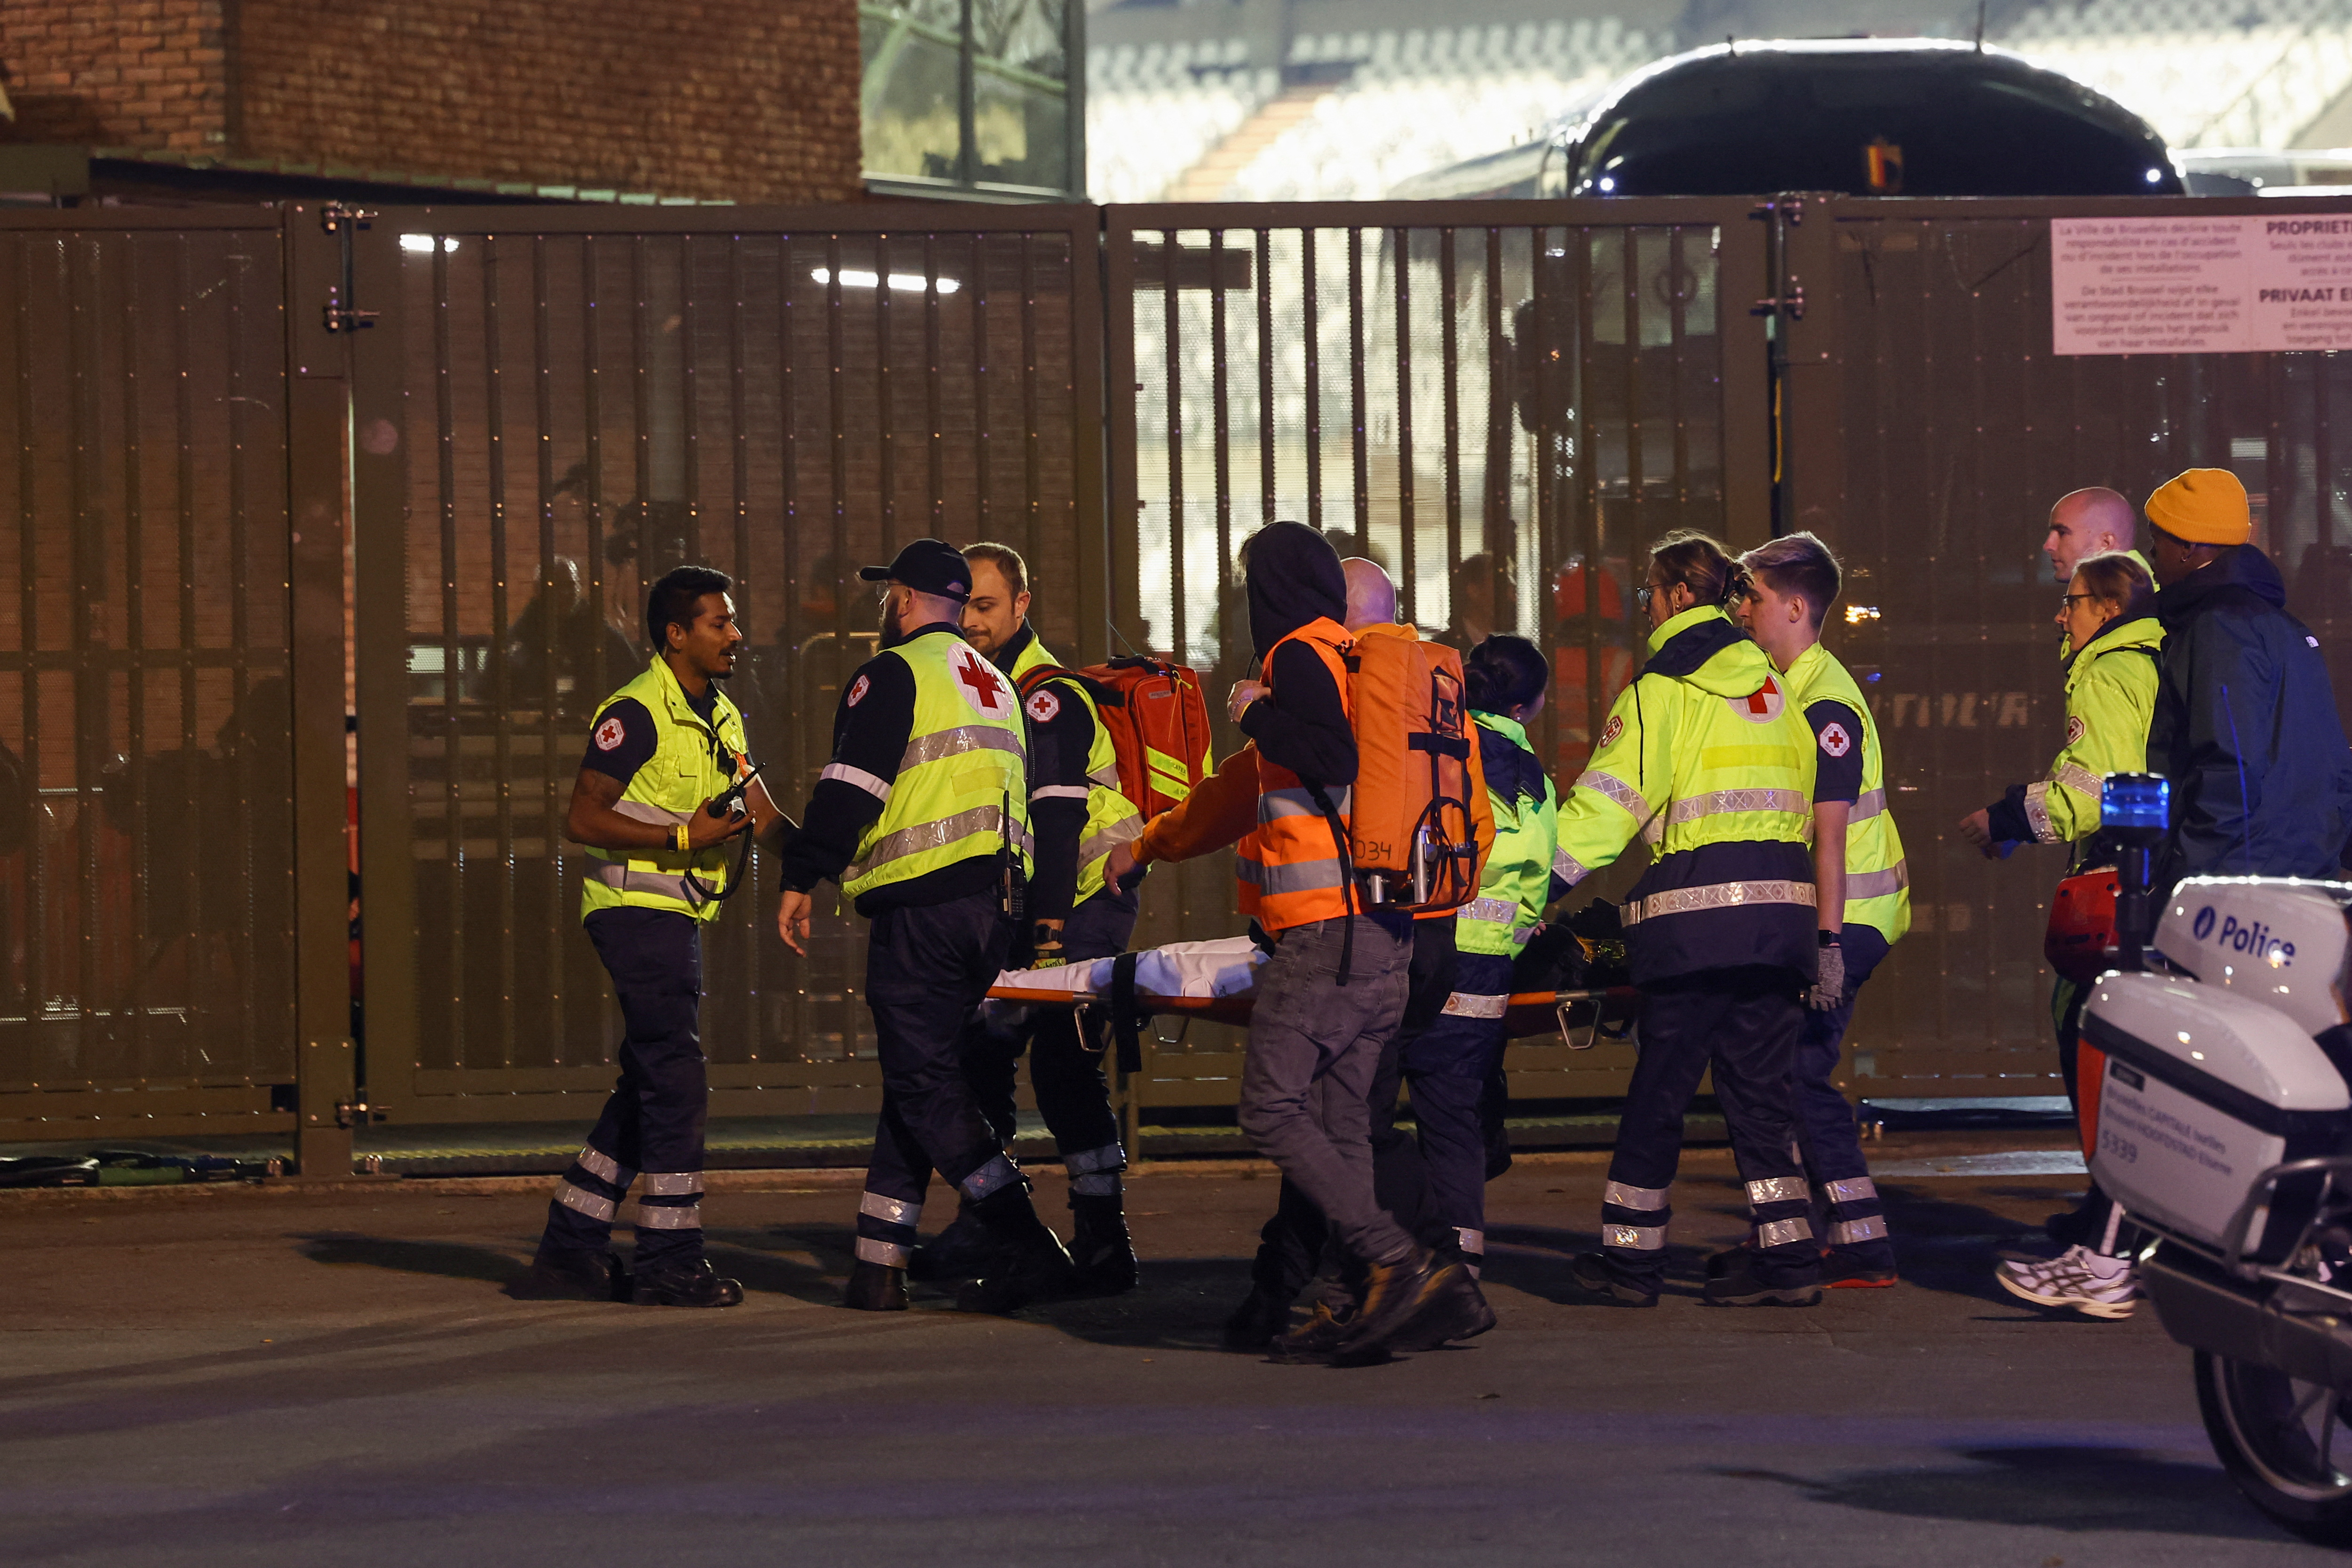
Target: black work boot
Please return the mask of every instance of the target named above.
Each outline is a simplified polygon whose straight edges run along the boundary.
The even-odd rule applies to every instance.
[[[1654,1289],[1645,1289],[1624,1282],[1616,1276],[1605,1254],[1599,1252],[1586,1252],[1576,1256],[1570,1263],[1570,1277],[1580,1289],[1613,1305],[1635,1308],[1655,1308],[1659,1295]]]
[[[1337,1364],[1368,1364],[1385,1358],[1396,1342],[1436,1310],[1450,1310],[1469,1278],[1459,1263],[1447,1263],[1430,1249],[1415,1245],[1403,1258],[1370,1266],[1363,1303],[1348,1334],[1338,1347],[1333,1359]]]
[[[1447,1290],[1412,1326],[1397,1335],[1391,1343],[1394,1350],[1409,1352],[1437,1350],[1446,1344],[1474,1338],[1495,1327],[1497,1320],[1476,1279],[1469,1275],[1465,1265],[1461,1284]]]
[[[971,1211],[997,1238],[998,1254],[988,1276],[970,1281],[959,1291],[956,1304],[959,1310],[1007,1314],[1034,1300],[1069,1295],[1075,1279],[1072,1260],[1058,1237],[1036,1215],[1025,1182],[1014,1182],[971,1205]]]
[[[509,1283],[504,1291],[512,1299],[522,1300],[568,1300],[617,1302],[630,1300],[630,1280],[616,1255],[584,1251],[542,1252],[537,1257],[524,1274]]]
[[[1318,1300],[1307,1323],[1275,1339],[1271,1344],[1272,1359],[1287,1363],[1322,1363],[1328,1362],[1355,1325],[1355,1310],[1349,1308],[1336,1313],[1328,1302]]]
[[[637,1304],[709,1308],[732,1307],[742,1300],[742,1289],[737,1280],[717,1275],[708,1259],[698,1258],[689,1261],[659,1264],[637,1270],[632,1300]]]
[[[1737,1307],[1769,1306],[1814,1306],[1822,1299],[1818,1269],[1812,1279],[1792,1283],[1769,1283],[1759,1279],[1754,1269],[1759,1256],[1751,1248],[1740,1246],[1710,1257],[1703,1296],[1708,1305]]]
[[[867,1311],[896,1311],[908,1310],[905,1269],[860,1258],[856,1261],[845,1290],[843,1304],[846,1309]]]
[[[1133,1290],[1139,1281],[1139,1265],[1123,1212],[1123,1203],[1120,1196],[1074,1194],[1069,1199],[1074,1219],[1074,1233],[1070,1249],[1076,1272],[1076,1290],[1085,1295],[1109,1296]]]
[[[940,1283],[977,1278],[988,1272],[999,1251],[999,1244],[985,1225],[972,1215],[968,1205],[961,1206],[955,1219],[938,1236],[914,1248],[905,1273],[908,1279],[929,1283]]]
[[[1290,1299],[1275,1295],[1262,1285],[1254,1285],[1251,1291],[1228,1317],[1223,1328],[1223,1342],[1227,1348],[1237,1351],[1265,1350],[1289,1325]]]

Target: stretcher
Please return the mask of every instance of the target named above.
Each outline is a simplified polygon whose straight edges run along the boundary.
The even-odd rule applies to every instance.
[[[1257,972],[1267,955],[1245,936],[1175,943],[1122,955],[1044,968],[1002,972],[992,987],[984,1015],[1022,1006],[1103,1006],[1137,1015],[1201,1019],[1244,1026],[1249,1023]],[[1517,993],[1507,997],[1503,1016],[1509,1038],[1527,1038],[1556,1034],[1572,1049],[1590,1049],[1601,1037],[1620,1038],[1635,1007],[1636,992],[1629,987]]]

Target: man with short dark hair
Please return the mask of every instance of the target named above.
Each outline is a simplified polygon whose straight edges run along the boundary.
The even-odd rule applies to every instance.
[[[726,574],[683,565],[656,581],[648,597],[646,633],[657,653],[645,670],[600,705],[569,808],[565,831],[593,858],[583,885],[583,924],[612,978],[625,1022],[620,1078],[584,1147],[559,1183],[533,1266],[509,1290],[520,1299],[633,1300],[640,1303],[724,1308],[740,1300],[740,1285],[716,1275],[704,1255],[700,1215],[708,1079],[698,1037],[699,926],[715,918],[731,885],[728,840],[744,830],[765,831],[779,816],[756,778],[741,788],[744,812],[711,811],[712,803],[751,774],[742,716],[722,691],[743,639]],[[642,1171],[632,1282],[607,1249],[617,1206]]]
[[[2148,767],[2172,784],[2171,825],[2152,873],[2158,891],[2198,874],[2334,877],[2352,828],[2352,762],[2317,638],[2284,609],[2285,591],[2275,568],[2251,541],[2251,511],[2243,485],[2225,468],[2190,468],[2152,492],[2145,510],[2154,531],[2155,609],[2166,630],[2147,749]]]

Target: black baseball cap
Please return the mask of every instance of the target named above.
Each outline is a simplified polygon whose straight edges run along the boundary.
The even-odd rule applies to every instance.
[[[859,577],[869,582],[896,582],[921,593],[969,602],[971,574],[963,555],[955,546],[937,539],[922,538],[907,544],[888,566],[863,566]]]

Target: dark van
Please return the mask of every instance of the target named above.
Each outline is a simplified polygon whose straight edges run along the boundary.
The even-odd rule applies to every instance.
[[[1664,59],[1619,80],[1536,142],[1412,178],[1391,194],[1421,198],[1741,195],[1799,190],[1916,196],[2014,196],[2181,194],[2182,184],[2160,136],[2139,117],[2079,81],[2004,50],[1950,41],[1909,38],[1728,42]]]

